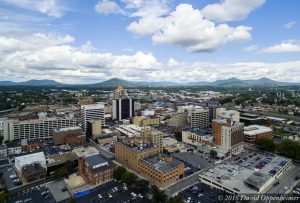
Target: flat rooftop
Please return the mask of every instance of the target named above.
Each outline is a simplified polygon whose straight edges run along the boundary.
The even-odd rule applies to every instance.
[[[67,153],[51,155],[47,160],[48,161],[47,166],[48,167],[59,165],[65,163],[67,161],[74,161],[78,159],[78,158],[74,152],[67,152]]]
[[[150,143],[147,139],[143,138],[126,138],[124,139],[120,142],[118,142],[128,147],[134,149],[132,150],[141,151],[149,149],[156,147],[154,144]]]
[[[143,158],[139,161],[146,163],[147,164],[151,167],[160,172],[165,172],[177,167],[183,163],[173,158],[172,161],[168,162],[165,161],[160,159],[158,156],[152,156],[150,157]]]
[[[270,128],[265,126],[255,125],[249,125],[251,126],[244,127],[244,134],[252,136],[254,135],[270,132],[274,131]]]
[[[64,190],[66,191],[62,190],[67,187],[66,183],[62,180],[54,182],[50,182],[48,185],[48,187],[56,202],[60,202],[67,199],[71,197],[71,193],[70,195],[69,190]]]
[[[94,147],[80,147],[73,149],[73,151],[77,156],[77,157],[81,158],[79,157],[86,157],[92,155],[98,154],[100,152]]]
[[[195,129],[190,129],[189,131],[198,135],[201,136],[211,135],[211,132],[208,130],[201,128],[193,128]]]
[[[211,168],[204,171],[200,174],[200,177],[216,183],[232,191],[235,191],[233,188],[236,188],[240,191],[236,191],[237,192],[235,193],[254,194],[252,193],[257,194],[258,191],[253,188],[249,187],[245,182],[246,179],[252,176],[255,172],[256,171],[234,164],[230,163],[226,162],[228,163],[223,163]],[[265,181],[265,178],[262,180]],[[271,178],[271,176],[267,178]]]

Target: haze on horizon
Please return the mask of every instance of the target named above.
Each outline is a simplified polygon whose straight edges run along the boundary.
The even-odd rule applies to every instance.
[[[287,0],[283,1],[259,0],[177,0],[75,0],[0,0],[0,81],[10,80],[18,82],[33,79],[51,79],[62,83],[79,84],[90,84],[114,78],[120,78],[125,80],[150,82],[165,81],[182,83],[219,80],[235,77],[241,79],[256,79],[264,77],[279,81],[300,82],[300,47],[299,30],[300,15],[298,11],[300,7],[300,1]]]

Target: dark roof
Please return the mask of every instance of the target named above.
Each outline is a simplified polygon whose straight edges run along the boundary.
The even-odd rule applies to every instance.
[[[107,160],[100,155],[98,154],[90,156],[83,158],[85,159],[85,163],[86,161],[90,166],[94,166],[100,164],[102,164],[109,161]]]
[[[13,140],[15,141],[11,141],[7,143],[6,142],[6,146],[9,148],[21,147],[21,140]]]
[[[46,169],[39,163],[34,163],[32,164],[23,166],[22,171],[25,176],[31,176],[37,174],[46,172]]]
[[[111,161],[106,159],[99,154],[94,155],[90,156],[89,156],[83,159],[89,164],[89,165],[93,167],[100,164],[103,164],[95,168],[92,168],[93,172],[96,173],[102,171],[103,171],[112,167],[113,167],[113,165]]]
[[[196,134],[202,136],[209,135],[212,133],[210,131],[202,128],[193,128],[195,129],[191,129],[190,132],[192,132]]]

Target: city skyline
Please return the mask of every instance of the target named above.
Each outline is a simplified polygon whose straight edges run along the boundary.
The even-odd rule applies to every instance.
[[[291,1],[251,0],[207,0],[203,1],[183,0],[155,0],[151,1],[139,0],[131,1],[127,0],[111,1],[113,0],[71,1],[43,0],[39,1],[27,0],[1,0],[0,5],[0,68],[1,72],[0,81],[9,80],[18,82],[33,79],[52,79],[62,83],[79,84],[89,84],[104,81],[115,77],[132,81],[144,81],[193,82],[212,81],[236,77],[242,79],[255,79],[266,77],[278,81],[300,82],[300,70],[299,15],[297,10],[300,6],[300,2]]]

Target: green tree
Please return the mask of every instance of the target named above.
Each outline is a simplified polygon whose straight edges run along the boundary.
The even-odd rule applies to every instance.
[[[170,199],[166,202],[169,203],[184,203],[184,199],[183,201],[182,197],[178,196],[173,197],[169,198]]]
[[[127,184],[127,185],[131,186],[137,181],[138,177],[134,174],[130,172],[127,172],[123,174],[121,178],[121,180]]]
[[[122,166],[118,166],[114,171],[113,173],[113,177],[117,180],[121,180],[123,173],[124,175],[127,171],[126,168]]]
[[[139,180],[137,180],[134,186],[134,190],[139,193],[143,194],[147,194],[149,191],[149,181],[141,179]]]
[[[255,143],[256,147],[264,151],[274,152],[276,147],[276,146],[273,140],[268,138],[262,138],[255,141]]]
[[[289,140],[285,140],[281,142],[276,146],[276,147],[278,154],[288,157],[293,159],[300,160],[300,144],[297,142]]]
[[[211,149],[210,151],[210,155],[212,158],[216,158],[218,154],[217,153],[215,150]]]
[[[69,203],[76,203],[77,201],[77,199],[73,197],[69,200]]]
[[[167,199],[167,195],[163,192],[165,191],[161,191],[156,185],[151,185],[152,201],[152,202],[157,203],[166,203]]]
[[[72,170],[77,166],[75,162],[73,161],[67,161],[64,166],[61,167],[56,169],[54,172],[54,175],[53,175],[55,179],[60,179],[58,178],[66,177],[71,174]]]

